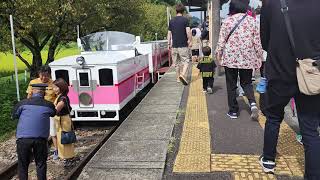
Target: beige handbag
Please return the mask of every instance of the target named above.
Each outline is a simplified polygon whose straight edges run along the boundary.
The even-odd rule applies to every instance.
[[[296,70],[298,83],[300,92],[306,95],[316,95],[320,94],[320,65],[319,60],[315,60],[311,58],[305,59],[301,59],[297,58],[297,66]],[[287,4],[285,0],[280,0],[281,6],[281,10],[284,15],[285,21],[291,45],[293,49],[294,52],[295,50],[295,45],[292,28],[290,23],[290,19],[288,13],[288,8]]]
[[[319,67],[313,65],[313,62],[314,64],[316,60],[310,59],[303,59],[305,60],[300,60],[298,61],[298,65],[296,69],[297,73],[297,77],[298,81],[299,89],[303,94],[310,95],[315,95],[320,94],[320,71]]]

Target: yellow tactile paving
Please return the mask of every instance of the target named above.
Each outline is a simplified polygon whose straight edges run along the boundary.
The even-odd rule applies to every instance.
[[[244,173],[237,172],[233,173],[234,180],[276,180],[276,177],[274,175],[262,173]]]
[[[180,144],[179,151],[174,164],[173,172],[210,172],[210,156],[211,152],[210,145],[210,134],[208,116],[206,99],[205,95],[202,91],[202,79],[198,75],[198,70],[194,67],[192,67],[192,78],[190,84],[189,94],[188,99],[186,110],[184,125]]]
[[[255,155],[222,154],[211,154],[210,143],[211,143],[206,98],[204,93],[202,93],[202,80],[197,75],[197,69],[193,66],[192,73],[192,81],[191,79],[187,105],[184,124],[179,150],[178,154],[175,161],[173,172],[178,173],[190,173],[213,172],[231,172],[234,180],[254,180],[258,179],[265,180],[273,180],[277,178],[274,175],[266,174],[262,171],[258,161],[259,156]],[[304,155],[303,146],[296,142],[294,132],[284,121],[281,125],[277,151],[278,153],[276,175],[283,175],[303,177],[304,165]],[[263,115],[259,115],[259,123],[262,128],[264,127],[266,119]],[[258,100],[260,95],[256,94]]]
[[[258,161],[259,156],[255,155],[242,155],[222,154],[212,154],[211,159],[211,171],[215,171],[224,172],[224,171],[231,172],[236,176],[236,174],[242,174],[239,179],[243,179],[247,178],[248,180],[249,175],[257,176],[262,177],[260,178],[265,177],[269,178],[274,176],[269,176],[264,173],[261,169],[260,166],[257,161]],[[277,160],[277,164],[280,170],[276,172],[279,175],[292,175],[291,171],[287,165],[286,161],[283,157],[279,157]],[[245,177],[241,177],[244,176],[245,174]]]
[[[291,129],[287,123],[283,121],[283,122],[280,127],[279,139],[278,140],[277,151],[279,155],[283,157],[287,163],[288,166],[291,171],[293,176],[302,177],[303,177],[304,171],[304,149],[302,145],[297,142],[295,136],[295,132]],[[259,119],[259,123],[263,129],[265,127],[266,117],[261,114],[260,113]],[[258,103],[259,98],[259,94],[257,92],[255,95]]]

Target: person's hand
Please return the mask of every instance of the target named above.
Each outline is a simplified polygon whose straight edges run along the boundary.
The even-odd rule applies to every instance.
[[[192,43],[189,39],[188,41],[188,47],[191,48],[192,47]]]
[[[216,55],[216,61],[218,66],[221,66],[221,57],[219,53]]]

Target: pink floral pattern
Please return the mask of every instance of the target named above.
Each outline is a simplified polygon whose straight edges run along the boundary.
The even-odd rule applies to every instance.
[[[246,69],[256,69],[260,68],[263,57],[263,51],[260,38],[260,28],[257,24],[255,19],[251,16],[247,16],[229,38],[228,42],[226,42],[227,37],[233,28],[237,23],[245,14],[240,13],[229,17],[225,19],[222,25],[220,32],[218,44],[216,50],[216,58],[218,55],[221,60],[221,65],[231,68]]]

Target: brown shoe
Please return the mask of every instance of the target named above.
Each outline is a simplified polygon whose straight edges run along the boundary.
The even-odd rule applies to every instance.
[[[184,77],[182,76],[179,77],[180,81],[184,84],[182,85],[186,85],[184,86],[188,85],[188,83]]]

